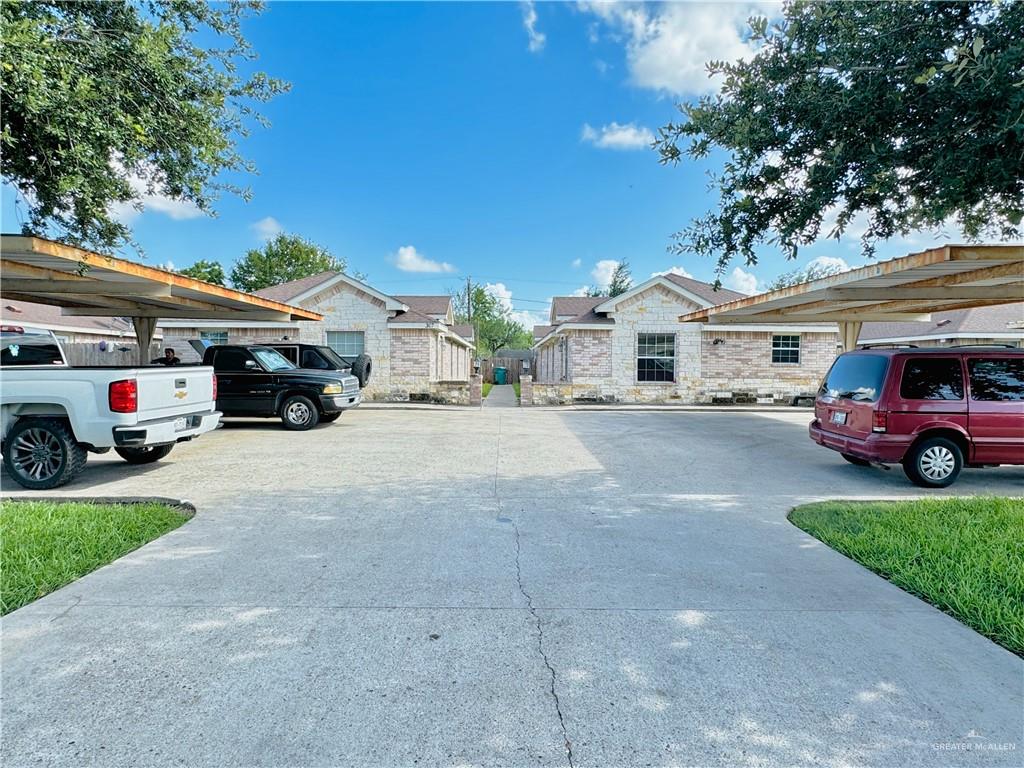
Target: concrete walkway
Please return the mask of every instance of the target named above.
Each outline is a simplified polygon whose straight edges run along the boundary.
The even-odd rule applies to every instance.
[[[560,766],[871,766],[1021,766],[1023,753],[1024,661],[801,532],[785,519],[792,505],[820,497],[903,498],[921,495],[899,472],[855,467],[806,438],[806,413],[658,413],[519,410],[356,411],[307,433],[286,432],[273,420],[236,421],[151,465],[131,467],[112,454],[94,457],[65,495],[156,495],[191,499],[199,513],[180,529],[1,620],[0,764],[7,766]],[[931,495],[1021,493],[1024,467],[965,471],[957,486]]]
[[[514,408],[520,406],[513,385],[509,384],[505,385],[494,385],[491,389],[488,395],[482,402],[485,407],[494,408]]]

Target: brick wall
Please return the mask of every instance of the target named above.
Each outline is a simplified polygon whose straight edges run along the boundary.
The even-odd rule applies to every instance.
[[[796,395],[814,392],[838,353],[838,334],[833,332],[789,334],[800,336],[800,362],[796,364],[771,363],[772,331],[725,332],[719,329],[704,329],[701,348],[703,377],[702,388],[698,399],[703,402],[786,402]]]
[[[612,331],[582,330],[568,331],[569,357],[571,364],[570,374],[573,381],[582,381],[592,379],[604,380],[612,376]]]

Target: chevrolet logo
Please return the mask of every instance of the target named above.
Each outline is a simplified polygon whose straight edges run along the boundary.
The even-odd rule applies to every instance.
[[[183,399],[187,397],[187,390],[175,390],[174,396],[178,399]]]

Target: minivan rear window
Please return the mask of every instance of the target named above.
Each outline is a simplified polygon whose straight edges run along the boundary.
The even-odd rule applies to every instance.
[[[880,394],[889,360],[887,356],[864,354],[849,354],[838,357],[826,376],[819,390],[819,394],[837,398],[844,398],[862,402],[876,402]]]
[[[916,400],[962,400],[964,396],[963,376],[959,357],[910,358],[905,361],[900,391],[901,398]]]

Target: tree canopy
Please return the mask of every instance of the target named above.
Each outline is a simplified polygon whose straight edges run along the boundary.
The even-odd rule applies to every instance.
[[[806,267],[781,274],[769,285],[767,290],[771,291],[828,277],[846,270],[838,263],[812,263]]]
[[[512,319],[510,309],[483,286],[474,286],[470,292],[472,311],[471,316],[467,309],[466,292],[454,292],[456,320],[461,323],[472,323],[476,337],[477,351],[482,354],[490,354],[501,348],[526,348],[532,345],[532,329],[526,329],[519,323]]]
[[[286,84],[261,72],[242,75],[238,69],[255,55],[241,32],[242,19],[261,10],[261,3],[247,0],[208,4],[205,0],[168,0],[77,2],[11,0],[0,5],[3,75],[0,85],[3,112],[0,132],[0,175],[18,191],[27,208],[25,231],[52,232],[73,243],[98,247],[118,246],[130,239],[130,229],[111,214],[116,204],[139,206],[144,195],[160,195],[190,204],[208,214],[221,191],[248,196],[248,191],[225,179],[224,173],[255,170],[236,150],[237,138],[246,136],[253,122],[266,124],[254,106],[287,89]],[[220,47],[201,47],[199,39]]]
[[[618,296],[628,291],[633,287],[633,283],[631,275],[631,269],[627,260],[624,259],[617,263],[613,271],[608,286],[592,286],[587,290],[587,295],[593,297],[599,297],[604,296],[613,297]]]
[[[223,267],[219,262],[210,260],[199,260],[189,267],[179,270],[179,273],[189,277],[222,286],[226,285],[226,276]]]
[[[856,215],[867,219],[861,242],[864,255],[871,256],[878,241],[917,230],[956,225],[969,237],[1020,238],[1024,191],[1024,3],[983,0],[976,2],[797,2],[785,3],[782,21],[769,25],[765,19],[751,19],[752,37],[762,45],[749,61],[709,63],[709,71],[724,78],[719,94],[678,106],[684,119],[663,126],[656,144],[662,163],[674,164],[685,158],[717,158],[716,147],[727,154],[721,173],[713,177],[720,204],[675,235],[674,250],[717,256],[719,276],[734,257],[754,265],[757,245],[766,244],[781,248],[789,258],[822,235],[838,238]]]
[[[261,248],[249,250],[244,257],[237,261],[231,271],[232,286],[238,290],[250,292],[278,284],[311,276],[329,270],[345,271],[347,266],[346,260],[332,255],[327,249],[297,235],[279,233]]]

